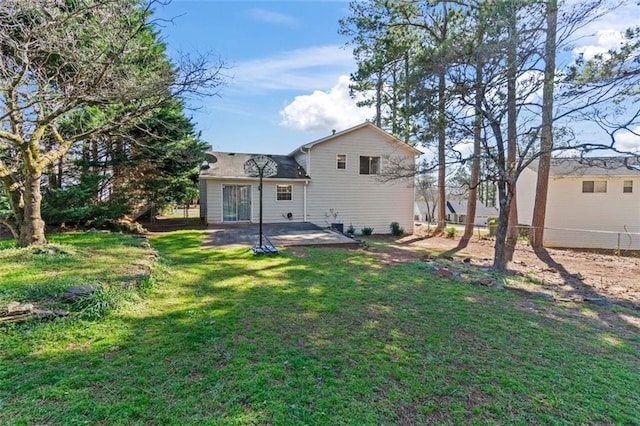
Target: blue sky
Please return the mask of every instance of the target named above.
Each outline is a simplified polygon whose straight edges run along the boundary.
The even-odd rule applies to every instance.
[[[215,150],[247,152],[288,153],[298,146],[329,134],[333,128],[340,130],[361,122],[372,114],[357,109],[347,98],[348,75],[356,68],[350,49],[345,48],[346,38],[338,34],[338,20],[348,14],[348,1],[229,1],[207,0],[174,0],[170,5],[156,8],[155,17],[165,19],[173,18],[171,22],[162,22],[161,33],[171,55],[180,51],[209,53],[215,58],[220,57],[229,68],[226,72],[230,77],[228,86],[224,87],[220,97],[193,102],[202,109],[191,113],[204,140],[211,144]]]
[[[189,102],[200,110],[190,112],[203,139],[217,151],[287,154],[298,146],[330,134],[332,129],[340,131],[374,116],[372,111],[357,108],[348,93],[348,77],[356,68],[347,38],[338,34],[338,20],[348,15],[348,1],[321,1],[301,0],[275,1],[173,0],[169,5],[156,7],[155,17],[160,19],[160,31],[171,56],[181,52],[209,53],[213,59],[219,58],[228,66],[229,84],[221,90],[222,96]],[[575,38],[572,54],[582,53],[587,57],[617,46],[621,39],[620,32],[631,25],[640,25],[640,6],[630,0],[626,6],[583,29],[579,37]],[[626,148],[640,146],[640,138],[629,133],[620,135],[621,142]],[[592,128],[583,126],[576,129],[578,137],[598,140]],[[581,0],[567,0],[574,4]]]

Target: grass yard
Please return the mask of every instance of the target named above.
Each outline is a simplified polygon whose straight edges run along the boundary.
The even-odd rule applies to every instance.
[[[562,306],[513,292],[473,286],[435,277],[419,260],[387,266],[380,262],[376,245],[372,251],[311,248],[294,248],[274,257],[253,257],[248,250],[201,250],[202,232],[178,231],[151,238],[151,243],[162,255],[155,287],[137,304],[128,304],[100,320],[77,317],[0,328],[0,424],[65,424],[361,425],[464,424],[640,424],[640,330],[626,321],[639,315],[619,307]],[[0,299],[33,297],[62,288],[62,281],[106,280],[129,275],[125,265],[141,262],[145,255],[125,241],[103,243],[112,236],[83,234],[57,237],[72,253],[66,263],[42,260],[24,250],[0,246]],[[21,282],[33,275],[32,285],[45,287],[40,293]]]

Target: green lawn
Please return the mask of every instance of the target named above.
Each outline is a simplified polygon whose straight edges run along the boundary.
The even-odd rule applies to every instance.
[[[386,267],[374,251],[311,248],[286,250],[276,257],[253,257],[248,250],[201,250],[202,232],[181,231],[154,237],[150,242],[162,254],[155,287],[140,303],[127,305],[104,318],[90,320],[79,317],[0,328],[0,424],[199,424],[241,425],[522,424],[640,424],[640,332],[626,321],[639,315],[621,308],[568,307],[506,291],[474,286],[436,277],[418,260]],[[128,275],[106,266],[110,244],[88,242],[83,235],[62,237],[85,274],[104,267],[112,274]],[[7,291],[25,295],[17,277],[47,273],[48,265],[22,253],[25,271],[15,272]],[[0,283],[5,286],[5,260],[24,249],[0,248]],[[90,250],[106,258],[87,266],[79,253]],[[54,274],[74,279],[76,260]],[[127,258],[120,255],[117,265],[125,265]]]

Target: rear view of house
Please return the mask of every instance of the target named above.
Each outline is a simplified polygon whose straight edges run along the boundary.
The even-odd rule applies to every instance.
[[[636,159],[620,157],[578,158],[558,158],[552,160],[550,173],[545,224],[544,245],[550,247],[595,248],[640,250],[640,165]],[[517,199],[519,223],[531,225],[537,180],[537,162],[533,164],[522,172],[517,185]]]
[[[413,232],[413,212],[414,186],[412,178],[387,180],[390,170],[397,167],[412,168],[420,152],[370,123],[365,123],[301,146],[292,151],[289,155],[269,155],[277,165],[277,175],[263,179],[263,222],[268,223],[291,222],[310,222],[324,228],[333,223],[340,223],[346,228],[352,225],[357,231],[365,227],[373,227],[375,233],[390,233],[389,224],[396,221],[409,233]],[[255,154],[223,153],[213,152],[208,154],[200,174],[201,216],[208,223],[258,222],[259,218],[258,204],[259,190],[258,178],[244,175],[244,163]]]

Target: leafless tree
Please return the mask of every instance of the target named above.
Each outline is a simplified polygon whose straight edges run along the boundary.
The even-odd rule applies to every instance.
[[[10,217],[0,218],[0,222],[9,228],[20,245],[41,244],[45,242],[45,225],[41,216],[41,181],[44,172],[67,152],[75,143],[103,133],[113,132],[170,100],[187,96],[216,94],[225,81],[220,61],[211,66],[206,56],[191,58],[185,56],[174,64],[166,59],[162,45],[154,39],[150,9],[153,3],[124,0],[3,0],[0,4],[0,134],[0,183],[9,200],[12,213]],[[85,120],[70,133],[60,125],[71,114],[76,114],[90,106],[110,111],[107,120]]]

